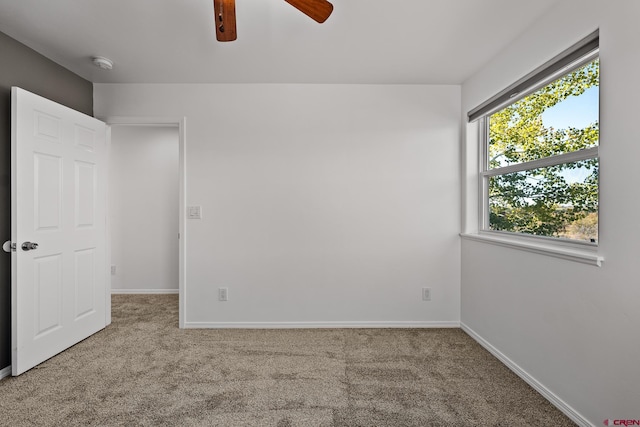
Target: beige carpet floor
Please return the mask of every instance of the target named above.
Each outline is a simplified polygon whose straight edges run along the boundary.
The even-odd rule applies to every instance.
[[[573,423],[460,329],[325,329],[303,330],[179,330],[177,323],[177,295],[131,296],[113,296],[113,325],[17,378],[0,380],[0,425],[15,426],[437,426],[567,426]]]

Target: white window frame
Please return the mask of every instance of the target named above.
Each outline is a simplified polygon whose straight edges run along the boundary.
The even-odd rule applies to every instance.
[[[478,218],[478,234],[463,234],[464,238],[528,251],[599,266],[603,261],[603,257],[598,254],[598,243],[563,238],[540,236],[514,232],[491,230],[489,226],[489,181],[491,177],[591,159],[599,159],[599,146],[561,154],[521,163],[490,169],[488,152],[489,136],[489,120],[490,116],[554,81],[599,58],[598,32],[596,32],[512,85],[469,113],[470,121],[478,120],[479,159]],[[588,42],[592,46],[588,52],[578,52]],[[559,62],[563,65],[553,67]]]

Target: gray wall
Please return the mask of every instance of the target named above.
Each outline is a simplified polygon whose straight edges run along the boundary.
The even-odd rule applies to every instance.
[[[11,86],[17,86],[89,115],[93,115],[93,87],[92,83],[78,76],[4,34],[0,32],[0,237],[0,244],[11,237],[11,190],[10,186],[11,148]],[[11,365],[11,259],[9,254],[0,251],[0,370]]]

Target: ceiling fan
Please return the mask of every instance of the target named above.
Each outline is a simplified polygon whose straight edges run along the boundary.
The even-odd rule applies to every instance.
[[[216,25],[216,39],[221,42],[232,41],[237,39],[235,8],[235,0],[214,0],[214,10]],[[284,0],[288,3],[319,23],[323,23],[331,14],[333,10],[333,6],[328,0]]]

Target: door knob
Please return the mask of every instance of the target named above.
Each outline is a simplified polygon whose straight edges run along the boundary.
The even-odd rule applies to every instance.
[[[22,249],[25,251],[34,250],[38,248],[38,244],[36,243],[28,242],[24,242],[22,245]]]

